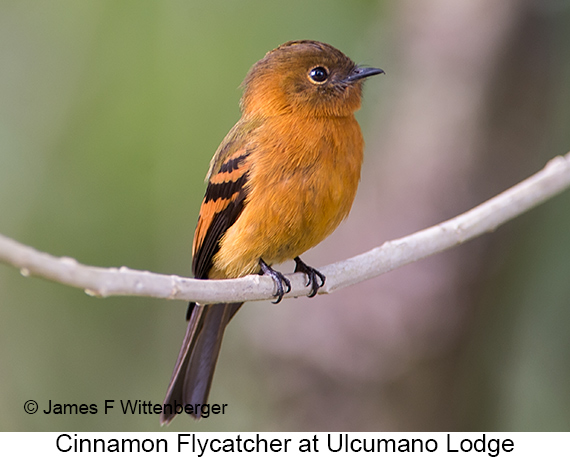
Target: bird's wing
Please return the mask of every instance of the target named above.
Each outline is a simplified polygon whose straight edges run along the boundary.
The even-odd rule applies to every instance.
[[[236,129],[241,124],[237,124],[228,135],[213,158],[208,176],[208,183],[205,196],[201,207],[193,244],[193,261],[192,265],[194,276],[200,279],[206,279],[212,266],[213,258],[220,247],[220,241],[225,232],[234,224],[244,207],[248,191],[247,185],[249,165],[248,160],[250,152],[245,142],[245,138],[251,129],[247,128]]]

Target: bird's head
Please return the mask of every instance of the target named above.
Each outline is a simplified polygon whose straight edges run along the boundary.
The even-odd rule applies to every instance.
[[[327,44],[314,41],[305,40],[288,42],[269,52],[251,68],[243,83],[244,93],[241,102],[243,114],[263,117],[291,113],[304,117],[341,117],[351,115],[360,108],[362,85],[363,80],[369,76],[383,73],[381,69],[359,66],[337,49]]]

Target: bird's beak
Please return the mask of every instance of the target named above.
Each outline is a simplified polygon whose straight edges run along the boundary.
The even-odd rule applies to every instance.
[[[349,75],[346,79],[346,81],[351,83],[374,75],[386,73],[381,69],[370,67],[364,67],[356,66]]]

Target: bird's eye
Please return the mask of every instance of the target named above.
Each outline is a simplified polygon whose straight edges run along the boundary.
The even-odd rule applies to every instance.
[[[328,70],[325,67],[319,66],[310,70],[308,75],[310,80],[315,83],[317,84],[321,84],[325,82],[328,78],[329,74]]]

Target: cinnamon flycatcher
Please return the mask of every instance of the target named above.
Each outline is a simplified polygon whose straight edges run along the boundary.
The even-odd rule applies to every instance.
[[[354,112],[360,108],[362,85],[365,78],[382,73],[381,69],[359,66],[337,49],[325,43],[304,40],[288,42],[269,52],[251,68],[243,84],[244,92],[241,101],[242,116],[222,142],[211,161],[207,177],[207,189],[201,207],[193,242],[193,275],[200,279],[234,278],[256,273],[269,275],[275,282],[277,303],[290,289],[290,281],[270,266],[292,259],[296,262],[295,272],[304,272],[313,297],[326,280],[323,274],[301,261],[300,255],[326,238],[349,213],[359,182],[364,143]],[[206,404],[225,327],[243,303],[226,303],[203,305],[190,303],[187,317],[188,327],[164,401],[165,405]],[[169,423],[176,413],[162,412],[161,424]],[[191,415],[200,418],[200,408]]]

